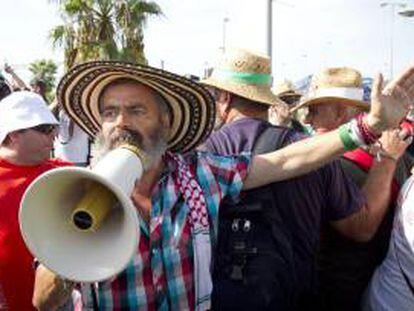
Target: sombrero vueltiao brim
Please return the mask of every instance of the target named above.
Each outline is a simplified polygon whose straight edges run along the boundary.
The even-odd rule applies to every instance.
[[[290,110],[290,113],[293,113],[301,108],[314,105],[327,103],[334,104],[337,102],[345,105],[354,107],[359,108],[364,111],[369,111],[370,108],[368,103],[361,101],[347,98],[330,96],[330,97],[311,98],[302,102],[298,105],[294,107]]]
[[[185,152],[191,150],[204,140],[212,131],[215,120],[215,101],[204,87],[190,80],[172,73],[148,66],[118,61],[95,61],[81,64],[74,67],[62,78],[57,89],[57,100],[70,117],[88,134],[93,137],[100,131],[99,97],[102,91],[108,83],[121,78],[130,78],[149,87],[163,97],[169,109],[171,116],[171,124],[168,142],[168,150],[175,152]]]

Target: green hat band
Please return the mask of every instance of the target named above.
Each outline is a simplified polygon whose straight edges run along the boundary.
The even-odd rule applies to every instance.
[[[272,78],[270,74],[249,73],[245,72],[239,72],[224,70],[214,70],[212,76],[214,78],[231,82],[240,83],[250,84],[265,85],[271,85],[272,81]]]

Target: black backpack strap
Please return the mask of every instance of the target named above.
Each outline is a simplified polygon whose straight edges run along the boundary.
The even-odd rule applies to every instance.
[[[293,261],[292,239],[290,232],[285,228],[283,216],[276,204],[272,186],[265,186],[245,191],[240,202],[226,202],[221,204],[220,211],[219,231],[216,255],[214,259],[212,305],[212,310],[293,310],[295,292],[293,287],[296,283],[291,281],[296,276]],[[252,154],[260,154],[269,152],[279,149],[285,144],[287,135],[291,129],[267,125],[255,140],[252,150]]]
[[[279,149],[285,145],[286,136],[290,130],[289,128],[280,127],[274,126],[270,126],[265,129],[256,141],[252,151],[253,154],[261,154],[273,151]]]

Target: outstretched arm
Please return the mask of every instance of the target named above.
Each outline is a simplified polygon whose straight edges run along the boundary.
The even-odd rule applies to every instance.
[[[272,182],[288,179],[302,175],[320,167],[334,159],[346,151],[342,140],[339,135],[339,130],[335,130],[328,133],[320,135],[297,142],[275,152],[254,156],[252,162],[249,173],[244,184],[244,189],[248,189],[262,186]],[[414,101],[414,66],[412,66],[401,75],[383,88],[383,79],[380,74],[375,80],[372,93],[371,108],[370,112],[365,116],[365,123],[375,134],[381,134],[384,130],[398,127],[402,119],[406,116]]]
[[[22,79],[16,74],[11,66],[7,64],[5,64],[4,68],[5,72],[6,72],[11,75],[12,78],[15,85],[22,89],[30,89]]]
[[[380,162],[374,158],[374,162],[368,174],[365,182],[361,189],[366,199],[366,205],[361,208],[358,212],[346,218],[331,223],[335,228],[344,235],[355,240],[362,241],[368,241],[374,236],[388,209],[390,203],[391,193],[391,186],[398,160],[399,160],[410,143],[412,138],[405,139],[408,135],[407,131],[392,130],[383,133],[381,140],[382,147],[386,153],[382,158]]]

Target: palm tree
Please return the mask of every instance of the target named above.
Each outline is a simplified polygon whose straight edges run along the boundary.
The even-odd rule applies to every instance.
[[[160,7],[153,2],[123,0],[125,1],[119,1],[116,12],[116,19],[119,26],[121,35],[120,39],[122,47],[121,54],[121,58],[126,60],[135,59],[142,63],[146,63],[146,59],[144,53],[144,45],[143,41],[144,39],[143,28],[146,24],[149,15],[158,15],[162,14]]]
[[[52,38],[52,42],[54,47],[64,47],[64,65],[66,70],[70,68],[74,65],[77,56],[78,50],[75,43],[76,39],[75,34],[75,30],[72,24],[66,23],[67,24],[57,26],[51,31],[50,36]]]
[[[69,68],[78,62],[97,59],[112,59],[125,60],[135,62],[146,63],[146,59],[144,54],[143,29],[146,24],[148,17],[162,15],[161,9],[155,2],[138,0],[53,0],[59,4],[64,24],[56,27],[51,32],[51,36],[53,45],[63,47],[65,52],[65,67]]]
[[[42,60],[37,60],[33,62],[29,65],[29,70],[32,74],[32,79],[31,84],[36,80],[41,80],[45,83],[46,91],[46,96],[49,102],[53,101],[55,83],[56,81],[57,66],[52,60],[40,59]]]

